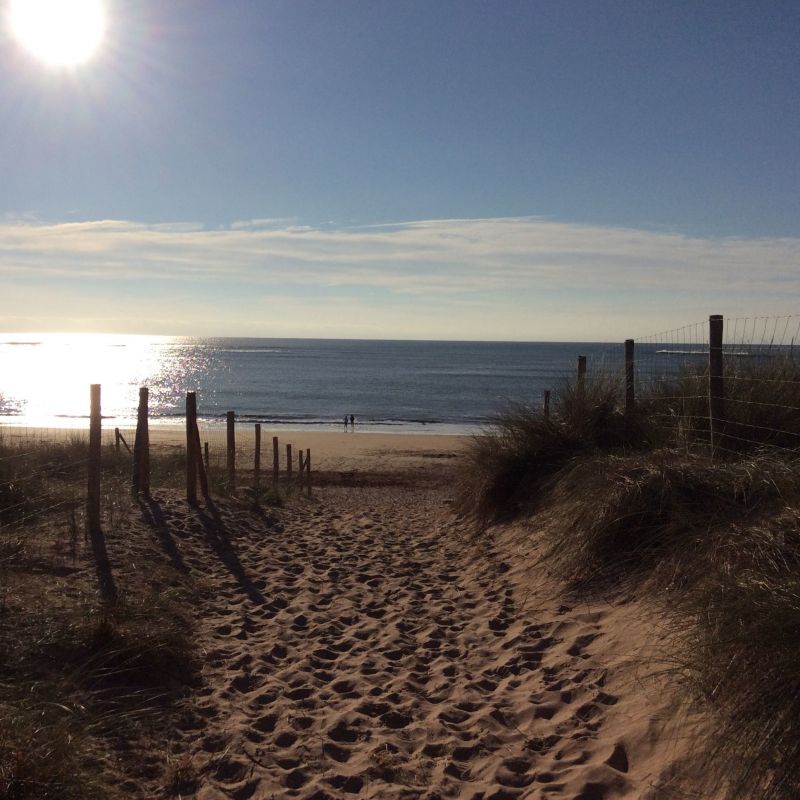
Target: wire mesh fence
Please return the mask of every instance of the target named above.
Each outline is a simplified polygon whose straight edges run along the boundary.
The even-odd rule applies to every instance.
[[[723,351],[725,360],[724,381],[725,418],[724,441],[721,446],[736,451],[756,446],[792,453],[800,452],[800,364],[796,347],[800,333],[800,315],[777,317],[746,317],[729,319],[726,324]]]
[[[575,399],[575,389],[586,392],[586,402],[613,403],[629,417],[633,441],[637,437],[662,446],[711,447],[714,452],[740,455],[758,450],[769,450],[786,455],[800,454],[800,315],[766,317],[743,317],[724,320],[719,316],[633,339],[615,346],[587,349],[585,357],[578,355],[564,377],[554,379],[554,402],[558,405],[559,394]]]
[[[703,321],[635,340],[636,403],[640,411],[655,428],[681,445],[712,444],[715,451],[737,454],[767,449],[792,454],[800,452],[800,365],[797,360],[796,346],[800,332],[800,316],[737,318]],[[715,334],[712,323],[720,327]]]

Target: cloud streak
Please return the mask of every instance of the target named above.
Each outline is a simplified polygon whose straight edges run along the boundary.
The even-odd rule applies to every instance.
[[[680,296],[693,301],[695,307],[709,302],[722,311],[722,298],[749,311],[757,301],[762,309],[786,310],[785,299],[800,291],[800,239],[698,238],[677,233],[561,222],[529,218],[427,220],[365,227],[307,227],[290,220],[253,220],[234,223],[223,229],[209,229],[193,223],[146,224],[115,220],[60,223],[0,221],[0,278],[20,288],[35,285],[41,293],[48,282],[60,282],[75,290],[88,286],[96,296],[144,284],[160,286],[158,299],[180,306],[189,286],[196,297],[212,299],[223,285],[234,308],[237,299],[290,297],[314,313],[333,309],[346,295],[351,312],[358,309],[378,333],[381,319],[405,320],[402,335],[413,335],[414,315],[433,320],[439,307],[455,337],[470,338],[476,315],[482,316],[486,330],[515,338],[536,337],[523,321],[528,307],[539,314],[588,315],[600,308],[607,317],[632,313],[624,300],[636,296],[640,318],[646,307],[658,308]],[[593,338],[604,338],[604,324],[597,319]],[[336,328],[336,314],[325,319],[326,331]],[[442,329],[429,325],[427,335],[441,335]],[[504,334],[501,319],[515,319]],[[369,316],[378,297],[382,311]],[[488,322],[490,316],[498,321],[493,329]]]
[[[418,221],[380,227],[325,229],[291,226],[265,229],[248,223],[235,223],[225,230],[210,230],[191,223],[149,225],[113,220],[57,224],[0,223],[0,274],[68,275],[115,280],[127,278],[225,280],[330,286],[380,287],[394,292],[472,292],[521,288],[572,289],[584,287],[649,291],[682,286],[707,289],[717,286],[762,291],[794,291],[800,288],[800,239],[706,239],[653,231],[554,222],[535,218]]]

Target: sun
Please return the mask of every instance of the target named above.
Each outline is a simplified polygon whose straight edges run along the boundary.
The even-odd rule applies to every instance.
[[[9,0],[8,19],[12,35],[25,49],[48,66],[59,67],[72,67],[86,62],[95,54],[105,35],[107,20],[103,0]]]

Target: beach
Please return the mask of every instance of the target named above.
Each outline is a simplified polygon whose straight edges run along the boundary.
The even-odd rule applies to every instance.
[[[543,562],[535,535],[524,525],[501,526],[481,535],[453,510],[454,490],[468,437],[303,432],[293,443],[311,448],[320,471],[312,498],[296,493],[278,507],[254,507],[247,491],[188,506],[181,491],[152,485],[152,499],[138,504],[112,494],[105,499],[105,537],[112,574],[128,605],[137,597],[184,586],[194,599],[180,607],[195,655],[196,677],[159,717],[160,733],[119,728],[102,745],[114,753],[94,776],[129,797],[180,796],[211,800],[284,797],[306,798],[555,798],[574,799],[663,797],[688,749],[687,724],[664,679],[651,675],[658,646],[658,621],[646,604],[572,598]],[[92,596],[95,579],[92,554],[84,541],[77,562],[51,580],[12,569],[5,593],[10,622],[41,602],[64,605],[63,597]],[[58,523],[44,519],[38,549],[58,564]],[[182,447],[177,431],[152,428],[153,454]],[[252,448],[252,438],[237,430],[242,453]],[[142,621],[157,632],[162,619],[148,615]]]
[[[311,450],[313,471],[407,472],[436,470],[436,465],[457,460],[473,437],[464,435],[422,434],[408,433],[338,432],[261,427],[262,469],[272,471],[273,436],[278,438],[281,470],[286,466],[286,445],[291,443],[295,460],[299,449]],[[0,434],[7,442],[50,442],[61,443],[88,436],[88,430],[77,428],[47,428],[0,425]],[[151,448],[155,451],[175,451],[185,449],[186,435],[182,427],[175,425],[150,425],[148,434]],[[254,425],[236,425],[235,436],[238,467],[252,470],[254,463],[255,439]],[[203,426],[200,430],[201,445],[208,442],[211,458],[224,462],[227,451],[227,435],[224,426]],[[114,446],[114,429],[105,424],[101,435],[105,447]],[[122,428],[121,432],[128,447],[132,449],[135,441],[135,428]],[[126,453],[125,445],[121,444],[121,453]]]

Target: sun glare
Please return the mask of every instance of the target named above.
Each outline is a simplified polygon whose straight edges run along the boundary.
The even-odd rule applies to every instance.
[[[104,37],[106,26],[106,15],[103,0],[10,0],[9,11],[9,25],[14,38],[28,51],[45,64],[55,67],[65,67],[76,66],[90,59],[98,49]]]

